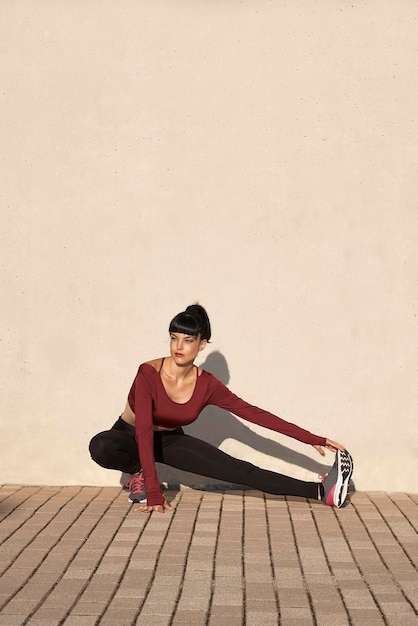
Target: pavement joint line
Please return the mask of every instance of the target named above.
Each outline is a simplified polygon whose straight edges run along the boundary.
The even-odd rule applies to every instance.
[[[318,540],[328,568],[328,570],[332,578],[342,604],[347,615],[347,619],[349,619],[349,613],[348,608],[345,601],[343,593],[336,577],[334,573],[332,565],[325,546],[323,538],[320,531],[318,520],[315,515],[311,502],[309,502],[309,506],[312,518],[313,523],[315,528]]]
[[[314,626],[318,626],[316,615],[314,609],[314,605],[313,600],[305,574],[303,563],[299,549],[298,544],[295,527],[295,521],[292,516],[292,503],[286,496],[285,498],[286,504],[288,512],[292,535],[293,543],[296,551],[299,567],[302,575],[303,585],[308,598],[309,606]]]
[[[184,556],[183,563],[182,572],[175,600],[170,623],[171,624],[173,620],[177,610],[184,587],[188,561],[191,552],[194,535],[198,521],[200,512],[202,507],[202,503],[204,498],[204,494],[202,494],[198,502],[195,515],[193,520],[191,533],[188,539],[186,552]],[[177,506],[176,509],[174,513],[177,511]]]
[[[268,505],[265,495],[263,496],[264,504],[264,512],[266,527],[268,550],[268,554],[269,554],[271,578],[273,587],[273,591],[275,599],[277,614],[277,618],[280,624],[281,618],[281,609],[276,576],[273,561],[273,556],[272,541],[270,525],[270,519]]]
[[[224,494],[221,494],[218,511],[217,522],[217,529],[213,553],[211,573],[211,581],[209,598],[207,608],[205,625],[207,626],[209,623],[214,600],[215,587],[216,575],[216,558],[218,549],[220,534],[222,514],[223,514],[224,500],[225,499]]]
[[[385,625],[390,626],[385,615],[368,580],[364,570],[364,566],[361,565],[358,558],[355,553],[355,549],[351,546],[339,514],[334,509],[334,514],[336,518],[353,560],[360,574],[361,578],[364,582],[382,619]],[[359,521],[363,528],[367,533],[367,529],[364,525],[363,521],[356,508],[353,502],[352,504],[353,509]]]

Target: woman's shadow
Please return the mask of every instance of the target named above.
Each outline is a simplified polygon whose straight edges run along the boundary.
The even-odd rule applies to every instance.
[[[194,423],[184,428],[186,433],[218,447],[227,439],[231,438],[271,457],[279,458],[287,463],[300,467],[317,474],[324,474],[329,471],[329,467],[317,462],[308,456],[290,449],[283,445],[254,432],[229,412],[214,406],[207,406]],[[196,488],[210,488],[215,489],[230,488],[234,485],[172,468],[166,465],[157,463],[157,469],[160,482],[174,488],[180,485]],[[230,379],[228,364],[224,356],[220,352],[216,351],[211,353],[200,367],[216,376],[223,384],[227,385]]]

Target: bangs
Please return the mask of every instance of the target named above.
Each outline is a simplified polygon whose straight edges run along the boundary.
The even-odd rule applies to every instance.
[[[199,322],[195,317],[191,315],[186,312],[182,312],[175,316],[171,322],[169,328],[169,333],[179,333],[196,337],[198,337],[199,333]]]

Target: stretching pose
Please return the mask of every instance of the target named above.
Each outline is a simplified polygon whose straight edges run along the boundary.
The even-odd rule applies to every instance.
[[[199,352],[204,349],[211,337],[210,321],[204,307],[194,303],[173,318],[169,326],[170,342],[170,356],[150,361],[140,366],[129,393],[125,409],[111,429],[95,435],[90,443],[91,457],[102,467],[119,470],[131,475],[125,486],[131,492],[129,501],[143,504],[136,510],[145,512],[172,510],[162,494],[155,466],[155,461],[180,469],[212,478],[247,486],[270,494],[297,496],[320,500],[331,506],[342,507],[346,501],[349,481],[353,470],[352,458],[343,445],[324,437],[315,435],[264,410],[251,405],[235,395],[213,375],[194,365],[194,361]],[[306,482],[257,467],[245,461],[234,458],[208,443],[185,434],[182,427],[195,421],[207,404],[220,407],[248,421],[312,445],[323,457],[325,448],[335,453],[335,462],[329,473],[319,482]]]

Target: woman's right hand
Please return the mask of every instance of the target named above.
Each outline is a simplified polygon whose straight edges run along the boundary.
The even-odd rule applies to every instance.
[[[139,507],[135,508],[135,512],[148,513],[156,512],[160,513],[164,513],[166,509],[167,510],[169,511],[174,510],[174,506],[173,508],[164,498],[164,502],[163,505],[149,505],[151,506],[145,505],[145,504]]]

